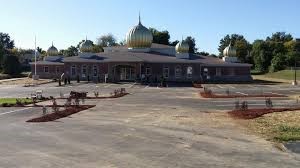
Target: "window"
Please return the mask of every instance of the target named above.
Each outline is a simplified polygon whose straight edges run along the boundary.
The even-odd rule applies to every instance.
[[[216,76],[221,76],[221,68],[216,68]]]
[[[181,78],[182,70],[180,66],[176,66],[175,71],[175,78]]]
[[[74,65],[72,65],[71,70],[71,75],[74,76],[76,75],[76,66]]]
[[[230,68],[229,70],[229,74],[230,76],[234,76],[235,74],[235,69],[234,68]]]
[[[98,69],[96,65],[94,65],[93,68],[93,76],[96,77],[98,76]]]
[[[169,78],[169,67],[164,67],[163,70],[163,77],[165,78]]]
[[[146,71],[145,74],[147,75],[151,75],[151,68],[150,67],[146,67]]]
[[[48,66],[44,66],[44,71],[45,73],[49,73],[49,67]]]
[[[193,73],[193,69],[190,65],[188,68],[187,66],[187,78],[192,78]]]
[[[88,66],[84,65],[82,67],[82,77],[86,77],[87,71],[87,67]]]
[[[59,74],[60,73],[60,69],[57,65],[56,69],[56,73]]]

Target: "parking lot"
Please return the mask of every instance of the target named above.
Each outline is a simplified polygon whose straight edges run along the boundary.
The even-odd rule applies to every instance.
[[[24,87],[16,85],[0,85],[0,97],[28,97],[37,90],[43,90],[43,95],[58,97],[61,93],[66,96],[71,90],[86,91],[93,96],[93,91],[98,91],[103,95],[108,95],[116,88],[125,88],[131,94],[117,99],[93,100],[89,101],[85,104],[95,104],[96,107],[53,122],[43,123],[26,123],[25,121],[33,117],[41,115],[41,109],[28,107],[16,108],[0,108],[0,132],[1,136],[0,147],[0,167],[143,167],[284,167],[298,167],[300,163],[300,158],[298,154],[280,151],[271,143],[258,136],[250,134],[229,118],[225,112],[234,108],[235,99],[204,99],[199,96],[200,89],[183,86],[170,86],[166,88],[160,88],[156,86],[140,85],[135,83],[109,84],[76,83],[58,88],[56,82],[34,87]],[[269,92],[291,96],[282,98],[274,98],[273,102],[274,106],[284,106],[296,102],[295,96],[300,92],[300,87],[283,84],[278,85],[238,84],[210,84],[205,86],[210,88],[216,93],[225,93],[228,88],[232,92],[239,92],[246,94]],[[246,98],[250,106],[257,107],[264,107],[264,98]]]

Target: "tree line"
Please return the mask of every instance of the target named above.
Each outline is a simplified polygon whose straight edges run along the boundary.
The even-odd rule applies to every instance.
[[[226,35],[225,37],[220,40],[220,44],[218,49],[219,51],[219,56],[222,57],[224,48],[231,43],[235,47],[237,51],[237,56],[240,61],[244,63],[248,63],[253,64],[252,68],[260,72],[274,72],[285,69],[285,68],[295,66],[299,60],[300,54],[300,42],[292,37],[292,35],[285,32],[277,32],[269,36],[265,39],[259,39],[255,40],[252,44],[245,39],[243,35],[235,34],[230,35]]]
[[[284,69],[295,65],[299,59],[300,55],[300,43],[291,36],[293,35],[283,32],[276,32],[264,39],[260,39],[256,40],[252,43],[248,42],[243,35],[237,34],[226,35],[225,37],[220,40],[220,43],[218,48],[219,54],[218,56],[204,51],[199,52],[196,46],[196,41],[194,37],[188,36],[182,40],[190,44],[189,53],[199,54],[206,56],[212,56],[222,58],[223,56],[223,50],[230,44],[235,47],[237,51],[236,55],[240,61],[240,62],[253,64],[252,68],[260,72],[273,72]],[[19,59],[23,54],[29,53],[29,54],[34,52],[34,50],[24,50],[15,48],[14,42],[7,33],[0,33],[0,72],[11,74],[17,74],[21,71]],[[93,44],[92,52],[96,53],[103,52],[103,47],[114,46],[121,46],[126,45],[125,40],[118,42],[113,34],[106,34],[97,38],[96,44]],[[149,29],[153,35],[153,43],[175,46],[180,40],[170,41],[170,33],[166,30],[161,31],[150,27]],[[78,55],[80,44],[85,40],[81,40],[78,44],[59,51],[59,55],[62,55],[66,57]],[[39,47],[37,47],[37,51],[41,54],[42,57],[47,55],[46,51]]]

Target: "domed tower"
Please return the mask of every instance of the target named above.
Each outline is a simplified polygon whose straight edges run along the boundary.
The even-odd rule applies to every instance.
[[[176,54],[176,58],[181,59],[189,59],[189,44],[183,40],[179,42],[178,42],[176,46],[175,45]]]
[[[58,54],[58,49],[53,45],[53,41],[52,43],[52,46],[48,48],[47,53],[48,56],[57,56]]]
[[[223,61],[228,62],[238,62],[236,55],[236,50],[234,46],[232,46],[231,41],[230,43],[223,51]]]
[[[129,30],[126,36],[126,42],[129,50],[136,51],[146,52],[150,51],[153,39],[153,36],[149,29],[142,25],[140,18],[140,15],[139,17],[139,21],[138,25],[135,26]]]
[[[79,49],[80,47],[80,52],[83,53],[87,53],[92,51],[94,45],[92,41],[91,40],[87,40],[87,37],[85,41],[81,43]]]

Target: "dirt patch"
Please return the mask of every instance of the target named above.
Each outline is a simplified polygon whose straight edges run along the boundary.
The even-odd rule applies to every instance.
[[[44,115],[44,116],[39,117],[31,119],[25,122],[45,122],[54,121],[58,119],[66,117],[79,112],[85,110],[89,109],[90,108],[95,107],[95,105],[80,105],[78,106],[71,106],[66,108],[66,109],[56,112]]]
[[[204,98],[238,98],[253,97],[287,97],[286,95],[270,94],[256,94],[248,95],[236,94],[232,94],[228,95],[218,94],[210,93],[200,92],[200,96]]]
[[[249,132],[254,133],[265,138],[266,139],[271,141],[278,142],[293,141],[300,140],[300,111],[287,111],[283,113],[273,113],[265,114],[265,115],[258,118],[247,120],[240,120],[238,119],[234,121],[238,124],[241,125],[249,131]]]
[[[300,110],[300,107],[296,108],[265,108],[255,109],[237,110],[233,110],[228,112],[230,116],[234,117],[232,118],[247,119],[254,119],[262,116],[266,114],[278,112],[293,111],[295,111]]]

